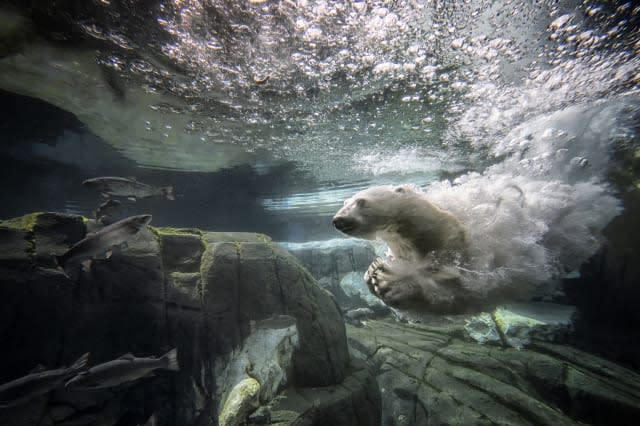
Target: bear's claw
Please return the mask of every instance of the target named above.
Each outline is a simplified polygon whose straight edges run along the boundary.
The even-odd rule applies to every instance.
[[[388,264],[384,258],[378,257],[371,263],[364,275],[364,279],[368,286],[370,292],[378,297],[381,297],[379,285],[380,283],[380,274],[388,270]]]

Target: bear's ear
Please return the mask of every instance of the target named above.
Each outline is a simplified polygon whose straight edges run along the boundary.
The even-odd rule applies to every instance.
[[[399,186],[394,189],[394,192],[399,193],[403,193],[405,192],[405,188],[403,186]]]

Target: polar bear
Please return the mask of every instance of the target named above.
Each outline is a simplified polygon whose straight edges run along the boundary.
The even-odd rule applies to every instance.
[[[562,278],[577,271],[581,264],[596,251],[603,239],[602,230],[621,210],[620,202],[606,184],[593,181],[570,184],[555,180],[542,180],[508,173],[488,172],[484,174],[472,173],[459,177],[454,183],[447,181],[432,183],[425,192],[413,185],[377,186],[361,191],[347,200],[333,218],[335,228],[346,235],[367,239],[381,238],[389,247],[388,255],[373,261],[364,276],[370,291],[389,306],[420,313],[459,313],[492,308],[498,304],[517,300],[524,301],[533,299],[552,300],[562,294]]]
[[[333,225],[339,231],[350,236],[366,239],[381,238],[390,247],[386,257],[377,259],[369,266],[364,278],[371,292],[388,305],[399,309],[448,313],[465,311],[480,304],[479,298],[463,284],[457,265],[464,261],[468,244],[465,229],[454,215],[433,205],[422,191],[412,185],[386,186],[371,187],[356,194],[344,202],[344,206],[333,217]]]

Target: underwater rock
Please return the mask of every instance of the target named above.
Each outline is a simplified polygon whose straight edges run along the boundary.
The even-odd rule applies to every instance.
[[[313,241],[302,243],[280,242],[281,245],[295,256],[309,271],[316,279],[333,276],[340,277],[349,272],[362,271],[363,275],[367,267],[376,256],[375,243],[364,240],[360,240],[341,238],[335,239],[320,241]]]
[[[51,260],[51,253],[61,255],[60,248],[71,241],[75,241],[84,237],[86,235],[84,222],[77,216],[44,213],[34,216],[33,230],[35,238],[35,244],[36,256],[40,262],[46,262]]]
[[[30,237],[30,231],[21,229],[16,229],[8,227],[0,227],[0,265],[3,266],[9,264],[15,267],[18,266],[26,267],[30,262],[31,252],[33,249],[33,243]],[[20,270],[20,267],[14,269]]]
[[[342,307],[344,311],[345,319],[349,320],[353,324],[357,324],[361,321],[370,318],[378,318],[388,316],[393,314],[392,309],[372,294],[369,291],[363,277],[363,274],[359,272],[348,272],[340,281],[339,288],[348,298],[348,302],[343,303]]]
[[[356,303],[371,308],[391,310],[383,302],[369,291],[362,274],[358,272],[348,272],[340,281],[340,286],[348,297],[356,300]]]
[[[502,341],[495,322],[491,314],[486,312],[484,312],[465,320],[465,324],[464,328],[469,337],[480,344],[490,343],[499,345]]]
[[[255,331],[247,337],[240,349],[230,354],[229,359],[221,359],[219,363],[223,369],[215,375],[220,379],[217,391],[222,401],[226,401],[220,413],[220,418],[238,418],[238,421],[243,421],[249,412],[245,412],[243,416],[236,414],[231,415],[228,410],[233,409],[234,413],[240,404],[239,397],[247,392],[238,393],[242,387],[238,388],[242,383],[247,384],[250,378],[258,383],[257,393],[250,398],[255,397],[256,404],[252,408],[257,408],[259,402],[268,403],[287,382],[292,368],[293,351],[298,345],[298,335],[295,318],[288,316],[279,316],[256,323],[254,327]],[[228,424],[237,424],[232,422]]]
[[[573,306],[542,302],[530,302],[528,303],[515,303],[502,307],[498,307],[495,311],[493,317],[501,335],[505,338],[506,344],[515,348],[521,348],[528,345],[533,341],[560,342],[566,342],[568,334],[572,331],[572,327],[577,309]]]
[[[382,425],[448,424],[453,425],[488,424],[549,425],[574,425],[580,422],[605,425],[615,419],[616,424],[635,424],[640,413],[640,375],[603,359],[563,345],[537,342],[527,349],[503,348],[462,341],[462,324],[417,325],[413,324],[401,324],[388,320],[372,320],[359,327],[346,326],[352,355],[369,363],[381,388],[382,404]]]
[[[274,400],[284,392],[297,392],[293,386],[331,387],[342,390],[332,396],[331,416],[344,416],[349,424],[357,423],[349,401],[358,401],[373,390],[363,388],[375,383],[368,370],[352,371],[342,315],[335,301],[292,256],[264,235],[248,233],[210,233],[197,230],[147,227],[132,237],[108,259],[93,259],[89,268],[73,280],[55,265],[52,255],[62,253],[85,236],[88,223],[83,217],[51,213],[36,213],[0,223],[0,331],[5,356],[0,367],[0,383],[5,383],[26,374],[37,363],[49,368],[69,364],[83,353],[91,351],[90,365],[96,365],[129,352],[136,356],[159,356],[176,346],[180,372],[158,371],[155,376],[107,390],[76,392],[58,389],[32,403],[0,411],[0,424],[39,424],[30,420],[36,410],[38,419],[62,419],[41,424],[145,424],[153,414],[156,425],[215,425],[215,415],[223,405],[215,390],[222,388],[225,378],[216,376],[246,344],[263,342],[254,335],[264,321],[279,315],[289,315],[286,327],[267,327],[261,333],[272,336],[271,345],[260,354],[266,361],[271,355],[270,364],[253,365],[253,372],[264,378],[261,395]],[[281,349],[278,371],[274,363]],[[299,345],[293,344],[295,328]],[[313,412],[321,417],[323,407]],[[356,373],[363,379],[354,382]]]
[[[370,294],[363,279],[364,273],[376,254],[385,251],[377,243],[363,240],[337,238],[324,241],[314,241],[302,243],[295,243],[281,242],[280,244],[297,258],[307,269],[324,289],[332,293],[343,312],[360,308],[371,308],[378,313],[381,309],[386,314],[390,313],[390,309],[379,302],[377,298]]]
[[[220,426],[236,426],[244,423],[247,416],[250,412],[259,406],[259,401],[258,397],[260,392],[261,386],[259,382],[253,378],[246,378],[237,383],[230,392],[219,415],[218,421]]]
[[[0,230],[0,262],[6,261],[8,265],[15,272],[22,271],[28,274],[28,267],[31,263],[31,258],[35,257],[38,262],[38,266],[47,267],[55,267],[56,263],[52,255],[62,255],[66,250],[65,245],[82,239],[86,234],[84,222],[79,216],[68,215],[53,213],[34,213],[17,218],[3,221]],[[19,262],[22,268],[17,268]]]
[[[352,309],[345,312],[345,321],[349,322],[354,325],[359,325],[363,321],[371,318],[375,318],[379,316],[372,309],[368,308],[355,308],[357,309]]]
[[[202,297],[205,320],[211,330],[224,329],[229,332],[215,338],[216,345],[227,352],[238,345],[250,334],[249,320],[263,320],[279,314],[296,317],[299,336],[299,348],[294,353],[294,375],[296,383],[303,386],[325,386],[339,383],[344,379],[349,359],[342,315],[334,299],[317,285],[312,276],[285,250],[278,245],[265,240],[264,236],[253,235],[253,241],[241,241],[230,242],[224,234],[208,233],[203,236],[207,243],[201,264],[201,273],[203,281]]]
[[[163,248],[162,253],[162,258],[164,267],[169,269],[186,273],[195,272],[199,272],[200,260],[205,247],[197,230],[190,234],[188,230],[182,230],[182,232],[172,231],[163,232],[162,228],[157,231]]]
[[[640,191],[636,188],[629,190],[620,189],[625,209],[622,214],[614,219],[605,230],[607,241],[596,254],[580,268],[580,277],[570,280],[565,280],[565,291],[571,303],[576,305],[580,312],[580,317],[576,323],[576,336],[582,347],[605,354],[619,361],[640,369],[640,341],[637,337],[640,326],[640,269],[640,238]],[[640,156],[633,153],[634,166],[618,169],[616,173],[626,172],[631,174],[625,177],[619,185],[640,179]]]
[[[380,425],[381,411],[382,404],[380,390],[373,376],[370,368],[360,361],[354,359],[349,369],[350,373],[342,384],[322,387],[287,388],[269,404],[256,411],[249,419],[249,424],[308,425]]]
[[[563,343],[567,341],[567,337],[573,328],[573,323],[576,316],[576,308],[572,306],[543,302],[530,302],[526,303],[513,303],[496,308],[493,313],[482,313],[465,320],[465,330],[469,337],[479,343],[503,344],[515,348],[521,348],[530,344],[534,341],[541,341]]]

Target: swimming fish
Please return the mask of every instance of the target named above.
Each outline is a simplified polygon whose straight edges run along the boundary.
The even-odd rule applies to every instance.
[[[78,265],[99,255],[107,253],[114,247],[124,243],[130,238],[138,232],[151,221],[152,216],[148,214],[128,217],[105,227],[93,233],[89,233],[86,237],[75,244],[62,255],[56,257],[59,266],[66,270],[69,265]]]
[[[97,190],[105,196],[115,196],[126,197],[134,201],[141,198],[156,197],[165,197],[170,200],[175,200],[172,186],[162,187],[155,187],[138,181],[134,178],[114,177],[98,177],[84,180],[83,185]]]
[[[77,375],[69,380],[65,384],[65,388],[72,390],[85,390],[100,389],[112,387],[139,379],[139,378],[153,376],[153,370],[160,368],[172,371],[179,371],[179,366],[177,360],[177,350],[175,347],[160,358],[152,357],[137,358],[131,354],[126,354],[114,360],[97,365]]]
[[[71,377],[75,376],[80,372],[85,369],[88,361],[89,353],[85,353],[74,364],[67,368],[62,368],[50,370],[41,370],[37,369],[27,375],[4,384],[0,386],[0,407],[4,408],[18,405],[49,392]]]

